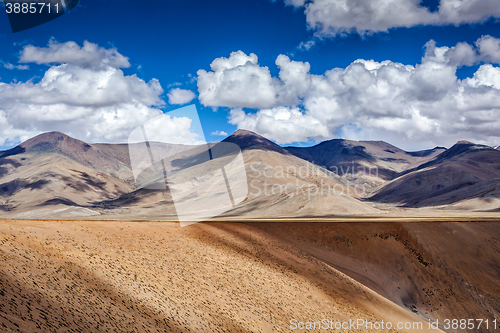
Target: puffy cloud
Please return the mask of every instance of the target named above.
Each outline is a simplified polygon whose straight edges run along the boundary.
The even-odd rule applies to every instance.
[[[472,79],[467,80],[470,86],[479,87],[483,86],[492,87],[500,90],[500,68],[494,67],[490,64],[483,65],[477,70]]]
[[[341,33],[354,31],[363,34],[370,32],[386,31],[390,28],[395,27],[408,27],[423,24],[431,24],[437,21],[437,15],[430,12],[426,8],[419,6],[420,0],[362,0],[358,1],[342,0],[315,0],[306,5],[305,11],[309,27],[318,31],[318,35],[325,36],[337,35]]]
[[[301,142],[306,141],[310,138],[315,138],[320,139],[329,137],[329,132],[326,126],[310,115],[302,113],[298,108],[282,107],[277,107],[270,109],[264,109],[259,111],[255,114],[246,114],[242,109],[232,109],[230,115],[230,122],[238,127],[255,131],[268,138],[271,138],[280,144],[295,142]]]
[[[20,62],[25,63],[50,64],[69,64],[87,68],[109,67],[120,68],[128,68],[130,65],[128,58],[120,54],[115,48],[109,49],[100,47],[96,44],[85,41],[82,47],[72,41],[61,43],[50,39],[48,46],[44,48],[28,45],[21,51]]]
[[[158,81],[154,80],[147,83],[136,76],[125,76],[121,70],[110,67],[100,70],[78,67],[74,65],[65,64],[49,68],[39,83],[25,82],[0,85],[0,108],[10,128],[18,131],[4,131],[0,132],[0,147],[6,140],[15,141],[16,134],[21,128],[29,132],[25,135],[33,135],[46,131],[57,130],[85,140],[94,141],[123,141],[126,137],[124,130],[130,129],[137,124],[162,113],[154,106],[159,106],[163,103],[160,97],[163,91]]]
[[[39,133],[49,131],[60,131],[88,142],[126,142],[129,134],[134,128],[146,121],[164,114],[159,108],[165,104],[161,97],[164,91],[157,79],[146,82],[135,75],[126,75],[118,68],[127,65],[128,61],[114,49],[108,50],[87,42],[81,47],[72,42],[57,45],[52,41],[47,49],[41,49],[31,46],[25,46],[21,56],[22,60],[40,63],[66,63],[50,67],[39,82],[0,83],[0,146],[16,144]],[[170,127],[165,125],[161,128],[181,128],[188,143],[194,137],[187,129],[188,121],[172,118]]]
[[[177,88],[170,90],[169,94],[168,92],[169,103],[173,105],[181,105],[186,104],[192,101],[197,96],[191,91],[178,88]]]
[[[248,107],[260,108],[272,105],[278,104],[279,96],[280,83],[278,79],[272,77],[268,68],[259,66],[257,56],[254,54],[246,55],[241,51],[231,53],[230,58],[219,58],[214,60],[211,65],[212,71],[208,72],[201,70],[198,71],[198,81],[199,99],[205,105],[217,106],[222,105],[232,107],[238,107],[242,104]]]
[[[328,139],[338,136],[347,135],[354,139],[384,139],[410,149],[441,145],[450,145],[459,140],[466,139],[486,144],[498,142],[500,135],[496,129],[500,127],[500,68],[483,63],[472,78],[461,80],[456,77],[458,66],[476,64],[487,61],[495,63],[500,52],[495,50],[500,40],[489,36],[479,38],[475,45],[460,43],[452,47],[437,47],[434,41],[427,42],[425,54],[420,64],[408,65],[390,61],[356,60],[347,67],[328,70],[322,75],[310,74],[310,64],[291,60],[282,54],[275,60],[279,70],[279,77],[271,77],[268,68],[259,66],[255,55],[247,56],[251,61],[238,62],[231,58],[235,53],[242,60],[246,55],[240,51],[232,54],[230,58],[219,58],[216,62],[227,64],[211,72],[200,71],[199,83],[208,78],[219,77],[208,84],[199,84],[200,101],[207,106],[232,108],[229,122],[241,128],[254,131],[280,143]],[[227,71],[238,72],[238,80],[227,80]],[[252,98],[244,93],[251,84]],[[260,75],[257,81],[254,73],[265,73],[265,80]],[[255,111],[243,110],[246,108],[259,109]]]
[[[361,34],[384,31],[392,28],[405,27],[411,27],[421,25],[454,25],[480,23],[492,17],[496,18],[500,17],[500,3],[496,0],[440,0],[438,11],[430,12],[428,8],[423,6],[419,0],[312,0],[307,2],[303,0],[285,0],[285,4],[299,8],[304,7],[308,26],[317,32],[318,36],[327,37],[354,32]]]
[[[495,0],[440,0],[438,15],[439,17],[439,24],[443,25],[452,24],[457,25],[464,24],[481,23],[492,17],[496,18],[500,17],[500,3]]]
[[[476,51],[473,47],[467,43],[459,43],[454,47],[452,47],[445,52],[445,56],[451,64],[459,67],[464,66],[471,66],[475,63],[479,61],[478,55]],[[435,43],[433,47],[435,49]],[[429,50],[429,43],[428,48]]]
[[[174,144],[197,145],[207,144],[202,133],[196,133],[193,130],[193,120],[186,115],[178,114],[175,117],[168,114],[164,114],[149,120],[143,124],[142,128],[138,128],[128,137],[128,144],[142,142],[145,140],[152,142],[161,142]],[[142,133],[147,133],[145,138]]]
[[[485,62],[494,63],[500,63],[500,40],[491,36],[484,36],[476,42],[476,44],[480,54],[480,59]]]
[[[279,79],[271,76],[269,68],[259,66],[257,57],[254,53],[248,56],[241,51],[231,53],[229,58],[216,58],[211,65],[212,71],[198,70],[198,81],[199,99],[206,106],[216,106],[262,108],[283,105],[292,105],[297,103],[302,94],[307,88],[308,73],[310,68],[309,64],[290,60],[288,56],[280,55],[275,62],[280,69],[280,75]]]
[[[426,44],[426,49],[425,60],[446,63],[452,66],[458,67],[465,66],[469,66],[483,62],[487,63],[500,64],[500,39],[487,35],[478,39],[473,46],[464,42],[460,43],[452,47],[436,47],[436,43],[432,40]]]

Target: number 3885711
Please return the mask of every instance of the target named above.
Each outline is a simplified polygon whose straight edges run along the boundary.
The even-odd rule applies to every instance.
[[[40,14],[44,12],[51,13],[55,13],[55,14],[59,13],[59,4],[57,3],[52,6],[50,2],[48,3],[40,2],[42,3],[22,3],[16,2],[18,3],[7,3],[5,4],[7,15],[12,13],[17,14]]]

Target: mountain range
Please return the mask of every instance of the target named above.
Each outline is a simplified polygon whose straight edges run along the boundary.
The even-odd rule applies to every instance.
[[[249,191],[245,200],[222,216],[229,218],[266,218],[351,215],[370,216],[404,212],[408,214],[436,212],[456,213],[471,212],[496,212],[500,210],[500,150],[466,141],[458,142],[450,148],[438,147],[423,151],[409,152],[382,141],[357,141],[337,139],[322,142],[312,147],[282,147],[251,131],[239,130],[222,141],[240,146],[244,161]],[[0,151],[0,217],[27,218],[46,218],[165,219],[176,220],[176,212],[169,189],[161,191],[137,186],[130,160],[129,147],[125,144],[89,144],[58,132],[51,132],[36,136],[9,150]],[[165,147],[171,152],[177,152],[178,146]]]
[[[341,322],[363,317],[372,322],[412,322],[412,329],[397,329],[401,332],[417,332],[413,325],[422,323],[425,332],[429,320],[441,322],[439,332],[448,332],[443,324],[448,318],[479,318],[490,322],[499,317],[500,235],[500,150],[462,140],[449,148],[440,147],[411,153],[381,141],[328,140],[311,147],[282,147],[255,133],[239,130],[219,143],[201,146],[172,145],[156,142],[127,144],[89,144],[58,132],[44,133],[0,154],[0,239],[3,264],[0,279],[0,325],[4,331],[43,332],[59,329],[90,332],[121,331],[216,332],[223,328],[230,332],[286,331],[291,318],[316,319],[317,313]],[[248,183],[248,193],[243,197],[233,190],[231,197],[235,207],[207,223],[199,223],[187,228],[178,227],[176,188],[173,179],[194,184],[205,176],[207,166],[217,169],[224,165],[226,185]],[[183,198],[185,207],[200,209],[200,201],[189,195]],[[240,173],[232,166],[240,151],[245,172]],[[220,191],[212,191],[208,203],[219,204]],[[215,177],[200,185],[217,188]],[[158,160],[160,156],[161,164],[141,165],[144,160]],[[490,332],[487,328],[477,326],[469,332]],[[227,145],[241,150],[223,149]]]

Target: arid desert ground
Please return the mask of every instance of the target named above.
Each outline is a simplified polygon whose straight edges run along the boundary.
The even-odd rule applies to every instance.
[[[326,319],[340,323],[358,319],[375,323],[422,323],[422,329],[393,329],[383,331],[402,332],[430,332],[427,320],[462,318],[500,319],[500,222],[490,218],[472,219],[468,222],[437,221],[399,222],[395,219],[385,222],[355,222],[348,219],[275,222],[215,222],[199,223],[183,228],[171,222],[0,220],[0,331],[5,332],[279,332],[302,331],[319,332],[324,330],[292,330],[291,320],[305,323]],[[364,326],[357,330],[347,329],[327,330],[341,332],[381,332]],[[455,332],[490,332],[484,328],[469,330],[447,330]]]

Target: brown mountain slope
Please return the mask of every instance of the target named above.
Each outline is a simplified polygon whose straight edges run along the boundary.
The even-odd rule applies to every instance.
[[[32,138],[12,149],[0,153],[0,216],[31,218],[35,217],[74,218],[100,215],[100,211],[111,206],[117,208],[111,201],[127,193],[129,197],[136,195],[134,200],[123,200],[118,203],[144,201],[140,207],[153,212],[159,207],[163,213],[166,207],[161,205],[166,193],[146,193],[143,198],[139,194],[141,190],[134,191],[136,186],[133,176],[129,154],[129,146],[125,144],[96,144],[90,145],[58,132],[50,132]],[[168,145],[152,142],[150,146],[155,154],[163,155],[181,150],[181,145]],[[124,213],[123,209],[113,210],[115,214]],[[168,209],[172,210],[172,201]],[[175,215],[175,209],[171,214]]]
[[[253,132],[246,130],[239,129],[227,138],[222,141],[225,142],[233,143],[239,146],[242,151],[255,149],[265,151],[274,151],[280,153],[284,155],[289,155],[288,151],[284,148],[261,136]]]
[[[0,179],[0,216],[35,218],[64,216],[71,217],[95,215],[94,211],[81,207],[87,207],[93,202],[109,199],[130,191],[130,185],[119,179],[97,170],[80,164],[66,156],[58,153],[47,153],[43,154],[29,153],[22,153],[8,158],[10,169],[5,171]],[[6,159],[0,159],[0,163],[5,163]]]
[[[242,149],[247,175],[249,190],[249,197],[238,208],[226,214],[234,216],[257,217],[278,216],[282,217],[293,216],[320,216],[350,214],[372,214],[378,212],[370,206],[358,200],[365,194],[363,189],[331,172],[294,155],[257,134],[247,131],[239,130],[223,141],[237,143]]]
[[[338,269],[386,298],[424,318],[443,321],[452,318],[480,318],[491,321],[500,318],[500,259],[498,255],[500,248],[500,223],[474,222],[469,223],[437,222],[405,223],[392,222],[382,223],[342,223],[259,223],[254,227],[287,243],[290,248],[296,248]],[[450,330],[454,332],[493,332],[492,327],[483,327],[466,330]],[[425,329],[421,332],[432,332]]]
[[[497,182],[496,178],[500,178],[500,151],[487,146],[478,145],[465,141],[461,141],[429,162],[423,164],[381,187],[369,200],[378,202],[399,204],[408,207],[415,207],[447,205],[474,198],[484,198],[483,203],[494,200],[498,205],[498,191],[496,186]],[[476,206],[475,210],[481,210],[482,206]]]
[[[382,141],[355,141],[339,139],[326,141],[312,147],[286,147],[287,151],[301,158],[323,167],[345,178],[360,184],[373,188],[378,186],[387,181],[395,178],[402,172],[408,169],[413,168],[432,159],[446,149],[438,147],[430,150],[414,152],[407,152],[394,146]]]
[[[10,150],[0,152],[0,216],[21,217],[31,218],[64,216],[69,217],[96,215],[89,207],[94,202],[114,198],[131,190],[130,178],[132,174],[130,168],[122,162],[110,156],[106,156],[89,145],[85,143],[58,132],[52,132],[37,136],[25,142]]]
[[[389,211],[394,204],[406,207],[431,207],[448,205],[450,209],[459,209],[494,212],[500,208],[497,180],[500,176],[500,151],[462,141],[445,152],[440,148],[426,151],[409,153],[383,142],[358,142],[343,140],[333,140],[308,148],[283,148],[252,132],[239,130],[225,139],[223,143],[233,143],[241,147],[247,177],[248,195],[244,201],[224,215],[235,217],[293,217],[347,215],[371,215],[381,213],[376,207],[386,208],[372,202],[390,204]],[[10,150],[0,152],[0,213],[4,216],[32,216],[44,211],[45,216],[50,216],[50,209],[57,209],[60,217],[74,218],[78,211],[85,216],[96,214],[107,218],[160,219],[172,219],[176,216],[174,203],[168,190],[158,191],[140,189],[150,183],[164,183],[163,173],[144,171],[140,183],[134,182],[128,145],[96,144],[90,145],[57,132],[51,132],[35,137]],[[150,146],[154,154],[160,156],[172,156],[168,163],[170,177],[189,180],[189,172],[197,173],[204,164],[198,163],[206,147],[189,147],[178,145],[167,145],[153,142]],[[363,200],[371,193],[376,184],[377,192],[367,201]],[[185,148],[194,148],[196,153],[190,157]],[[351,173],[360,168],[370,174]],[[383,181],[396,175],[400,175],[396,180]],[[144,158],[150,158],[147,150],[142,152]],[[331,172],[321,165],[328,166],[336,172]]]
[[[259,135],[248,131],[239,130],[232,135],[225,139],[222,143],[233,143],[241,147],[247,179],[248,195],[246,199],[235,208],[222,215],[226,216],[251,218],[314,216],[319,216],[353,214],[360,215],[378,213],[370,204],[362,202],[358,199],[364,196],[363,188],[357,188],[348,181],[313,164],[289,153],[284,149]],[[120,198],[96,204],[97,207],[102,207],[100,213],[110,217],[120,218],[126,214],[129,218],[138,219],[175,219],[175,210],[173,201],[168,191],[154,191],[142,189],[122,195]],[[191,162],[184,164],[184,157],[177,159],[177,163],[189,166]]]
[[[104,154],[99,150],[84,142],[70,137],[60,132],[49,132],[37,136],[24,142],[12,149],[0,153],[0,158],[5,158],[25,153],[30,153],[34,155],[46,154],[51,153],[55,153],[66,156],[71,159],[84,166],[93,168],[100,171],[116,177],[128,178],[131,177],[130,169],[124,160],[120,160],[109,154]]]

